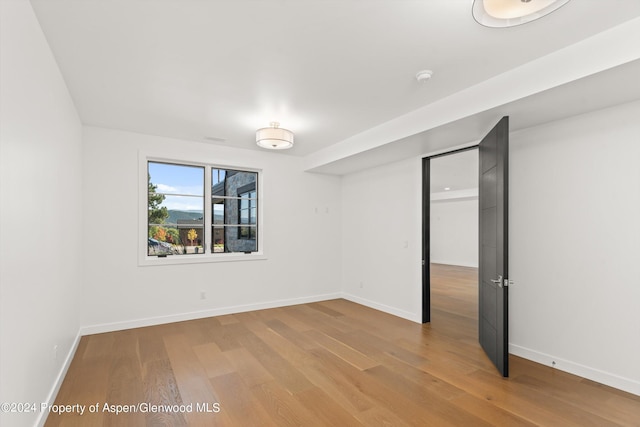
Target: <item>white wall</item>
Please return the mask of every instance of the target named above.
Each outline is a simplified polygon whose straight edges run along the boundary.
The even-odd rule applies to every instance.
[[[435,263],[473,267],[478,267],[478,197],[471,199],[466,198],[446,200],[431,201],[431,209],[430,248],[431,262]]]
[[[81,129],[79,118],[28,1],[2,0],[0,18],[0,235],[0,402],[47,402],[73,348],[81,325],[89,332],[325,298],[343,294],[350,299],[418,322],[420,318],[421,272],[421,163],[418,158],[394,163],[339,178],[303,173],[296,158],[95,128]],[[640,395],[640,279],[638,261],[640,254],[640,101],[514,133],[511,138],[510,236],[511,278],[511,352],[579,374]],[[148,267],[138,267],[138,151],[157,149],[224,164],[262,168],[265,176],[265,236],[268,259],[259,261]],[[0,414],[0,425],[32,425],[40,414]],[[210,297],[201,301],[201,289]]]
[[[510,276],[515,282],[510,295],[510,352],[549,365],[555,360],[556,367],[640,395],[640,263],[640,101],[516,132],[511,135],[510,174]],[[343,177],[343,280],[345,292],[364,304],[419,321],[421,280],[419,262],[420,228],[420,160],[410,160],[391,164]],[[404,240],[409,240],[409,250],[401,249]]]
[[[342,217],[343,289],[346,298],[414,321],[421,320],[421,159],[410,159],[348,175],[343,177],[342,194],[343,213]]]
[[[511,351],[549,365],[555,361],[558,368],[640,394],[640,166],[640,102],[635,102],[511,134],[510,157],[510,272],[515,284],[511,289],[510,335]]]
[[[84,243],[85,287],[82,319],[86,333],[218,314],[336,297],[340,296],[340,177],[303,173],[298,158],[281,154],[229,148],[200,143],[97,128],[84,127]],[[146,236],[146,230],[138,230],[138,199],[140,190],[145,191],[146,183],[140,187],[138,180],[138,153],[140,149],[149,154],[172,155],[229,166],[256,168],[262,169],[263,179],[265,260],[162,266],[138,266],[139,232]],[[208,297],[200,300],[200,291],[205,291]]]
[[[65,366],[65,357],[75,348],[78,329],[81,286],[81,226],[82,222],[81,183],[81,125],[72,101],[29,3],[25,0],[3,0],[0,4],[0,92],[0,230],[0,402],[32,402],[38,404],[48,402],[52,396],[52,385]],[[23,426],[36,424],[39,413],[8,414],[0,412],[0,425]],[[56,359],[53,348],[58,345]]]

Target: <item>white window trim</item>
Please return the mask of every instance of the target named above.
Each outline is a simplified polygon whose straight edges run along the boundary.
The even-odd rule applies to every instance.
[[[263,179],[263,170],[256,167],[222,164],[215,161],[207,162],[199,161],[171,154],[153,153],[138,151],[138,158],[138,204],[138,217],[139,221],[138,228],[138,266],[158,266],[226,262],[262,260],[267,259],[264,248],[263,211],[264,190]],[[148,203],[147,199],[148,193],[148,161],[181,164],[193,166],[211,167],[259,173],[257,185],[258,191],[258,216],[257,220],[258,236],[258,250],[249,254],[241,253],[214,253],[194,254],[160,257],[148,255]],[[205,218],[210,211],[210,200],[211,177],[205,170]],[[210,251],[211,231],[205,219],[205,240]]]

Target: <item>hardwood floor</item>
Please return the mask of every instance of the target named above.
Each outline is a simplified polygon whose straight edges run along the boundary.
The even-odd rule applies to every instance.
[[[407,426],[640,426],[640,398],[599,384],[512,356],[510,379],[503,379],[483,354],[477,341],[477,290],[475,269],[438,265],[432,265],[432,323],[423,326],[343,300],[336,300],[237,314],[83,337],[55,402],[60,405],[85,405],[85,413],[49,414],[46,426]],[[150,405],[175,405],[174,412]],[[115,410],[127,408],[137,412],[115,414]]]

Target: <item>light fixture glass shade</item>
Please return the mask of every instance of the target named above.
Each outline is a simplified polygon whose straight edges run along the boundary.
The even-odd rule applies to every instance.
[[[473,17],[479,24],[489,27],[508,27],[520,25],[540,18],[549,14],[569,2],[569,0],[474,0],[472,11]]]
[[[275,122],[271,122],[271,127],[258,129],[256,132],[256,141],[257,145],[263,148],[278,150],[291,148],[294,143],[294,135],[290,130],[279,128],[279,123]]]

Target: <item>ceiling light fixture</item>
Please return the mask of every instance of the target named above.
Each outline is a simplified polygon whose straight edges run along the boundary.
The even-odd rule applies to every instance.
[[[256,141],[257,145],[263,148],[277,150],[288,149],[292,147],[294,143],[294,134],[289,130],[280,128],[278,122],[271,122],[270,127],[258,129],[256,132]]]
[[[474,0],[472,11],[474,19],[481,25],[495,28],[517,26],[543,17],[558,9],[571,0]]]

